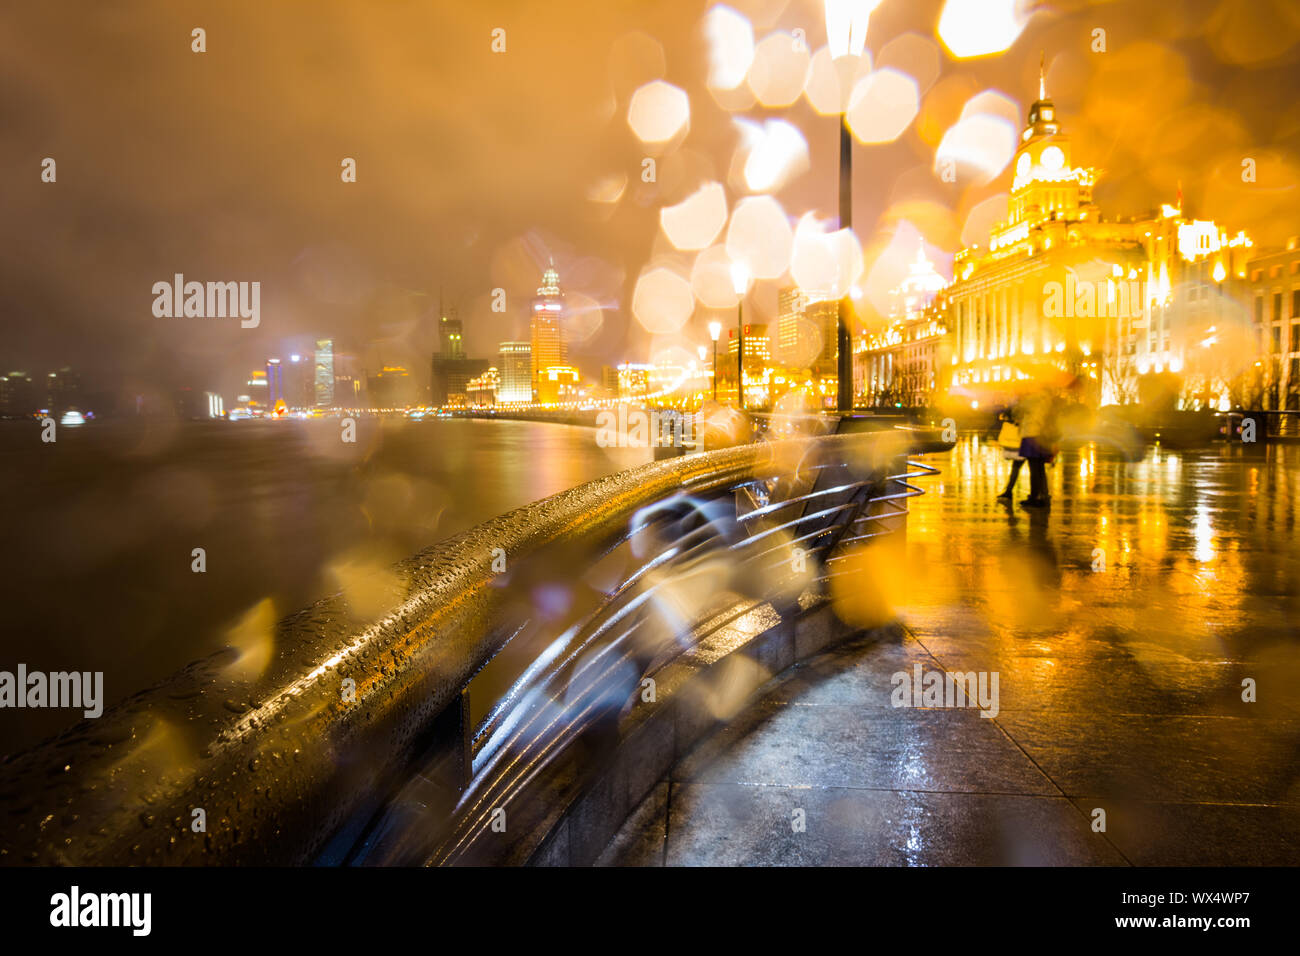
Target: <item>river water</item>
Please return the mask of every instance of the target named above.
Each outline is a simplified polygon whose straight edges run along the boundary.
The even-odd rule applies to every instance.
[[[283,616],[337,590],[359,569],[383,567],[493,516],[570,487],[650,460],[648,449],[599,448],[594,429],[540,423],[460,420],[416,421],[359,419],[355,443],[343,442],[339,420],[278,422],[121,422],[59,428],[55,443],[42,443],[38,425],[0,421],[0,498],[4,510],[1,584],[0,671],[103,671],[106,706],[157,682],[189,662],[217,650],[249,615]],[[2,709],[0,713],[0,754],[23,748],[76,722],[80,711]],[[195,548],[203,548],[206,571],[194,572]]]

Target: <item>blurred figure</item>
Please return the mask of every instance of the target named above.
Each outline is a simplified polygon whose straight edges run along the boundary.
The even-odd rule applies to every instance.
[[[1021,437],[1018,402],[1014,402],[1001,412],[998,417],[1001,424],[997,441],[1003,452],[1003,457],[1013,462],[1007,486],[996,498],[1008,500],[1012,500],[1014,488],[1025,459],[1019,452]]]
[[[1055,458],[1055,447],[1058,436],[1058,400],[1053,390],[1044,388],[1023,396],[1019,404],[1021,441],[1018,453],[1027,461],[1030,475],[1030,496],[1020,504],[1028,508],[1048,507],[1051,501],[1047,489],[1046,466]]]

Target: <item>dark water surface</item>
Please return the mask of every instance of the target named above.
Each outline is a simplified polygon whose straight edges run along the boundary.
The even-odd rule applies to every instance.
[[[288,422],[101,423],[59,428],[56,443],[42,444],[38,426],[24,422],[0,422],[0,497],[4,511],[0,575],[0,669],[103,671],[106,706],[158,681],[188,662],[226,645],[232,631],[251,618],[281,617],[440,540],[517,506],[650,459],[649,450],[600,448],[593,429],[524,422],[449,420],[426,422],[358,420],[356,444],[342,443],[338,419]],[[0,713],[0,754],[24,747],[76,722],[80,711],[2,709]],[[206,573],[191,570],[194,548],[206,550]]]

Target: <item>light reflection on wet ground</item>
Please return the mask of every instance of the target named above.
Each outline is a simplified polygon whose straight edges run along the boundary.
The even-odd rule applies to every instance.
[[[786,673],[741,717],[695,749],[647,799],[607,854],[606,862],[690,864],[1100,864],[1104,865],[1293,864],[1300,860],[1300,649],[1295,624],[1300,446],[1214,448],[1182,453],[1154,447],[1132,464],[1092,446],[1066,451],[1048,472],[1054,505],[1046,513],[996,501],[1010,468],[995,447],[964,437],[950,454],[932,457],[942,474],[926,481],[928,494],[913,504],[898,608],[906,632],[840,647]],[[998,714],[990,720],[971,708],[893,708],[891,674],[926,670],[999,673]],[[1247,680],[1255,682],[1256,702],[1242,700]],[[791,824],[798,809],[808,821],[802,833]],[[1105,812],[1105,832],[1093,829],[1098,809]],[[1022,473],[1017,501],[1028,493],[1028,475]]]

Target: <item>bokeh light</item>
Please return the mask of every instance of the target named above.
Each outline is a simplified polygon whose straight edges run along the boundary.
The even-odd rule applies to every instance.
[[[877,69],[858,81],[853,90],[846,116],[848,126],[856,138],[864,144],[892,142],[902,134],[916,116],[919,108],[919,92],[916,82],[909,76],[893,68]]]
[[[733,287],[731,272],[733,260],[724,245],[714,245],[699,253],[694,262],[691,277],[691,286],[695,296],[702,305],[711,309],[735,309],[738,299]]]
[[[745,120],[737,120],[737,124],[744,133],[744,143],[741,148],[746,154],[743,170],[744,181],[749,190],[756,192],[776,191],[809,168],[809,151],[803,135],[798,128],[783,120],[769,120],[761,127]]]
[[[1020,35],[1027,21],[1022,0],[946,0],[938,25],[939,37],[952,55],[960,59],[983,56],[1004,52],[1012,46]]]
[[[790,271],[796,285],[805,290],[813,290],[835,299],[844,297],[857,282],[862,272],[862,249],[852,230],[838,230],[828,233],[825,228],[811,213],[800,218],[795,231]]]
[[[985,92],[967,102],[958,121],[946,131],[936,151],[935,160],[936,172],[941,170],[950,163],[959,181],[972,180],[978,184],[987,183],[1002,173],[1013,157],[1018,144],[1018,107],[1008,98],[995,92]]]
[[[683,90],[662,80],[656,80],[637,89],[631,99],[628,110],[628,123],[637,137],[643,142],[649,144],[665,143],[674,139],[688,127],[690,115],[689,98]]]
[[[663,208],[660,213],[661,226],[666,237],[678,250],[700,250],[710,245],[718,236],[726,225],[728,211],[725,191],[720,183],[712,182],[706,184],[679,204]]]
[[[844,112],[855,83],[870,74],[872,67],[871,58],[866,54],[856,58],[842,58],[838,63],[833,60],[828,47],[822,47],[815,52],[811,58],[804,91],[805,97],[814,111],[821,115],[836,115]]]
[[[667,334],[679,331],[690,318],[694,308],[694,298],[690,283],[675,271],[665,266],[655,266],[641,273],[635,287],[632,303],[633,314],[642,327],[653,334]]]
[[[724,5],[716,5],[709,10],[704,19],[704,31],[709,51],[708,86],[715,91],[734,90],[744,82],[755,55],[755,48],[753,30],[748,20],[738,12]]]
[[[809,70],[810,56],[807,45],[789,33],[779,32],[766,37],[755,49],[753,61],[748,72],[748,83],[757,100],[765,107],[776,108],[788,106],[796,101],[803,91]]]
[[[793,232],[780,203],[770,196],[757,196],[744,199],[736,206],[727,232],[726,249],[732,260],[745,263],[755,278],[775,279],[785,272],[789,265],[793,244]]]

